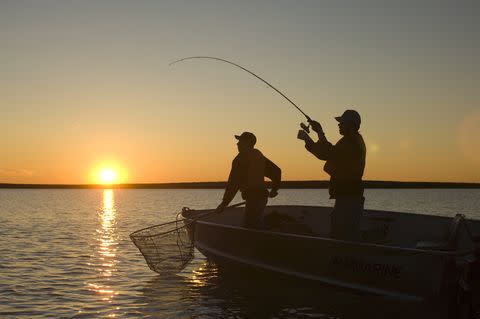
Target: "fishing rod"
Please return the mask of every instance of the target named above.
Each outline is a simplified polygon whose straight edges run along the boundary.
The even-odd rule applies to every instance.
[[[295,103],[283,93],[271,84],[258,75],[242,66],[230,61],[220,58],[208,56],[191,56],[193,57],[188,57],[177,60],[170,63],[169,66],[186,60],[195,59],[208,59],[215,60],[230,64],[239,68],[247,72],[263,82],[278,93],[288,101],[299,111],[304,115],[309,123],[311,122],[311,118],[303,111],[301,110],[299,106]],[[300,126],[309,133],[310,124],[308,125],[301,123]]]

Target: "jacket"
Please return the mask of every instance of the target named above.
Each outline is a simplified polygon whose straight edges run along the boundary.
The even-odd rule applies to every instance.
[[[305,145],[306,149],[318,158],[326,161],[324,167],[324,171],[330,175],[329,192],[331,198],[355,198],[363,196],[364,188],[362,179],[365,167],[366,151],[366,147],[362,137],[358,132],[351,135],[344,136],[334,145],[327,141],[325,137],[321,138],[316,142],[311,141],[307,141]]]
[[[250,151],[240,153],[234,158],[229,176],[227,186],[222,201],[225,205],[231,202],[238,190],[240,190],[243,198],[248,200],[249,198],[267,196],[267,189],[265,184],[264,177],[267,177],[272,180],[272,189],[276,190],[280,187],[281,177],[281,169],[266,157],[257,149],[253,149]]]

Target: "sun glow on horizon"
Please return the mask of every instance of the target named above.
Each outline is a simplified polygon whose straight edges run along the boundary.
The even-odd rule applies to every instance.
[[[110,163],[104,163],[101,165],[96,166],[96,168],[91,171],[90,178],[91,182],[97,184],[110,185],[122,183],[126,183],[127,177],[126,170],[118,165]]]
[[[116,171],[114,169],[110,168],[105,168],[100,171],[100,174],[99,178],[101,183],[104,184],[113,184],[117,182],[118,180],[118,175]]]

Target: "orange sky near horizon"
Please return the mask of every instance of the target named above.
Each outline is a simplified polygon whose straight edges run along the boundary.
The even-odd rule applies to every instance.
[[[107,0],[100,2],[64,2],[27,0],[0,2],[0,41],[5,49],[0,57],[0,183],[84,184],[100,182],[99,169],[112,166],[119,172],[118,182],[139,183],[222,181],[227,179],[231,163],[236,154],[235,135],[248,130],[257,134],[259,150],[282,168],[284,180],[327,180],[322,163],[306,151],[295,135],[303,116],[279,95],[245,72],[217,62],[196,60],[168,66],[175,59],[195,55],[210,55],[228,59],[247,67],[272,83],[298,104],[307,114],[321,123],[329,140],[334,143],[340,138],[334,117],[351,107],[362,115],[361,132],[367,144],[367,163],[364,180],[456,182],[480,182],[480,60],[480,8],[474,4],[463,3],[430,5],[409,1],[382,7],[370,0],[359,6],[356,2],[342,3],[267,1],[253,5],[246,2],[227,3],[222,1],[152,3],[148,1],[122,2]]]

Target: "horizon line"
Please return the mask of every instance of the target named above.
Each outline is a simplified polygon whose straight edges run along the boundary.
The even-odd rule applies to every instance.
[[[176,182],[154,183],[129,183],[107,184],[72,184],[28,183],[0,183],[0,188],[4,189],[9,188],[40,189],[44,188],[57,189],[97,189],[102,188],[137,189],[220,189],[225,188],[227,181],[210,181],[208,182]],[[364,181],[364,188],[480,188],[480,183],[468,182],[434,182],[412,181],[393,181],[371,180]],[[292,181],[281,181],[281,188],[286,189],[319,189],[328,188],[329,180],[294,180]],[[270,181],[265,183],[270,186]]]

